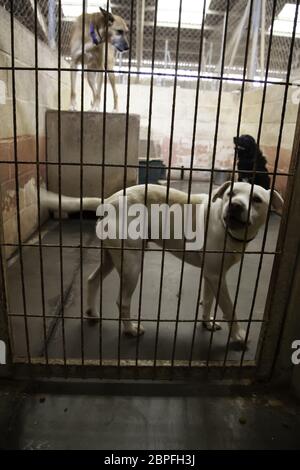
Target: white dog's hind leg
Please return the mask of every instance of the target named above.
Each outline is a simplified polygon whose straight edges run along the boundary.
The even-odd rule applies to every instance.
[[[95,318],[99,317],[96,307],[96,295],[100,284],[101,276],[103,281],[107,275],[112,271],[113,267],[110,256],[107,252],[103,252],[103,264],[99,265],[93,273],[89,277],[87,283],[87,307],[86,314],[91,317]]]
[[[210,286],[208,281],[207,281],[204,276],[203,283],[203,299],[202,303],[203,311],[203,327],[210,331],[216,331],[221,329],[221,327],[219,323],[213,321],[213,316],[210,315],[213,302],[214,294]]]
[[[117,269],[121,278],[122,275],[122,290],[120,285],[120,291],[117,303],[119,308],[120,316],[123,323],[124,333],[133,336],[137,336],[144,333],[144,329],[142,325],[137,322],[133,322],[130,318],[130,311],[131,299],[137,284],[139,278],[141,263],[139,254],[127,252],[124,256],[123,265],[123,269],[121,269],[121,260],[117,259]],[[115,253],[113,255],[118,256],[118,251],[114,249]],[[122,305],[121,302],[121,292],[122,294]]]

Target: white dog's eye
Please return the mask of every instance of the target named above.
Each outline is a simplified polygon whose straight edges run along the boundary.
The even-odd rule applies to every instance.
[[[261,203],[263,202],[261,198],[258,196],[253,196],[252,201],[255,203]]]
[[[237,194],[233,191],[229,191],[228,194],[228,198],[232,197],[230,198],[232,198]]]

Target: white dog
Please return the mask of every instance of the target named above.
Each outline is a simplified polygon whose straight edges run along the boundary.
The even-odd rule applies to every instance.
[[[234,183],[230,201],[230,193],[231,181],[220,186],[213,194],[210,210],[206,248],[208,252],[205,257],[204,267],[203,308],[203,325],[209,330],[221,328],[218,324],[212,321],[211,312],[212,303],[217,294],[225,235],[226,225],[228,229],[226,252],[242,251],[247,223],[248,210],[251,191],[251,185],[247,183]],[[134,336],[144,333],[143,327],[130,319],[130,309],[131,299],[137,284],[140,275],[142,254],[140,250],[124,250],[123,265],[121,269],[121,253],[122,239],[118,238],[103,241],[103,263],[89,276],[87,290],[88,315],[93,318],[98,318],[96,307],[96,296],[100,280],[105,278],[115,266],[120,276],[122,271],[123,280],[122,285],[122,306],[118,300],[119,309],[125,332]],[[240,253],[225,253],[219,300],[219,304],[225,320],[231,324],[231,340],[243,343],[245,339],[245,333],[233,315],[233,305],[228,290],[225,277],[229,268],[239,261],[241,257]],[[253,240],[266,219],[271,191],[254,184],[250,208],[247,238],[247,242]],[[154,204],[166,204],[166,188],[158,185],[148,184],[147,208]],[[129,207],[134,204],[143,204],[145,199],[145,185],[139,185],[125,189]],[[183,207],[189,201],[186,193],[170,188],[168,205],[178,204]],[[61,196],[61,209],[67,212],[80,211],[80,199]],[[200,204],[204,205],[204,216],[207,221],[208,194],[191,194],[189,202],[194,206]],[[202,252],[188,251],[185,254],[185,261],[201,269],[202,263]],[[42,200],[50,210],[58,210],[58,196],[52,193],[45,192],[42,196]],[[184,239],[174,239],[171,229],[171,235],[169,240],[165,240],[165,249],[183,250],[184,245]],[[82,210],[96,210],[101,202],[99,198],[82,198]],[[119,197],[123,194],[123,189],[105,200],[105,204],[112,204],[118,212]],[[282,209],[283,201],[281,197],[277,192],[273,190],[272,204],[276,210]],[[124,248],[140,248],[143,240],[124,239]],[[175,256],[182,258],[182,252],[174,251]],[[154,241],[162,246],[163,240],[159,239]],[[221,253],[211,253],[211,251],[221,251]]]

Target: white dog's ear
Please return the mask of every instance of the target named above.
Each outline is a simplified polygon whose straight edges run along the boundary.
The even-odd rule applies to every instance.
[[[231,184],[231,181],[226,181],[228,182],[223,183],[216,191],[213,195],[212,200],[212,202],[215,202],[218,198],[222,198],[224,194],[227,189]]]
[[[280,194],[275,190],[274,190],[272,194],[272,200],[271,202],[272,206],[276,212],[281,212],[283,208],[284,202],[284,201]],[[268,191],[271,192],[271,190]]]

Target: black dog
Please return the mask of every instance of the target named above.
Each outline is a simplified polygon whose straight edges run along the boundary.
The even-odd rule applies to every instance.
[[[239,171],[238,181],[244,181],[258,185],[266,189],[270,189],[270,178],[266,166],[267,162],[254,138],[249,135],[243,135],[233,139],[235,147],[238,153],[238,173]],[[254,174],[254,169],[258,172],[264,172]],[[254,165],[256,160],[256,166]]]

